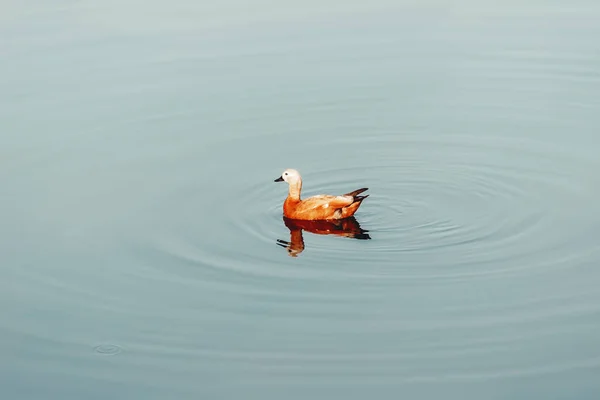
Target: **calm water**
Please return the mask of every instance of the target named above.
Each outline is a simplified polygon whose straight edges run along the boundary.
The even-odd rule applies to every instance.
[[[29,1],[3,1],[0,17],[0,352],[0,394],[3,399],[560,399],[597,399],[600,392],[600,154],[600,8],[595,1],[507,3],[453,2],[339,1],[295,3],[229,1],[217,6],[195,1]],[[344,193],[366,185],[371,190],[355,218],[370,240],[319,234],[283,223],[281,206],[288,187],[272,182],[288,166],[303,173],[305,194]],[[291,255],[277,241],[293,242]]]

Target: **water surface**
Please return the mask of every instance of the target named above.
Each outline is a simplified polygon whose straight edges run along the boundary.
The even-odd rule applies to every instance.
[[[290,6],[264,1],[248,4],[232,1],[217,6],[182,0],[168,3],[128,1],[7,2],[0,18],[0,182],[0,310],[0,383],[2,398],[46,399],[199,399],[349,399],[409,397],[423,399],[595,399],[600,389],[600,271],[599,99],[600,87],[599,8],[593,1],[493,5],[471,2],[309,2]],[[359,229],[363,240],[322,232],[322,227],[287,225],[280,212],[287,186],[272,181],[290,166],[302,171],[304,194],[341,193],[368,186],[370,194],[349,226],[325,227],[338,233]]]

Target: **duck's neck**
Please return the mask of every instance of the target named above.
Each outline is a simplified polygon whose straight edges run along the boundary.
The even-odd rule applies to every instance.
[[[289,189],[288,198],[292,200],[296,200],[299,201],[300,199],[300,195],[302,186],[302,182],[303,181],[299,180],[297,182],[291,183],[289,185]]]

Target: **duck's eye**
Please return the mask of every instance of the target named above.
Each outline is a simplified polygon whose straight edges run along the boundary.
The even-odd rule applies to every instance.
[[[286,172],[285,171],[284,176],[287,176],[289,174]]]

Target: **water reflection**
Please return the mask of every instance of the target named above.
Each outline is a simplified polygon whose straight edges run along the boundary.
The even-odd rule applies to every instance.
[[[303,237],[303,231],[307,231],[314,234],[325,235],[334,235],[363,240],[371,239],[367,230],[363,229],[355,217],[351,217],[339,220],[329,221],[322,220],[316,221],[295,220],[283,217],[284,222],[290,233],[290,240],[288,241],[277,239],[277,244],[282,247],[286,248],[290,257],[297,257],[305,248]]]

